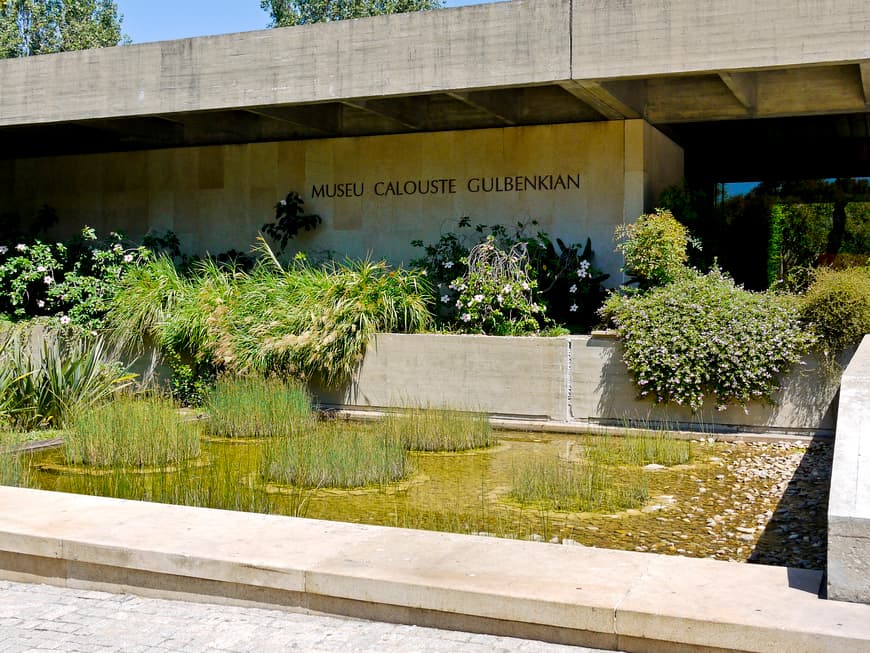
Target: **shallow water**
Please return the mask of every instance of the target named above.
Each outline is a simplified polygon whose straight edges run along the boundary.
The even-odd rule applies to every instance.
[[[831,444],[821,443],[809,447],[786,445],[753,445],[703,441],[693,443],[694,459],[690,464],[643,472],[648,480],[650,498],[644,507],[615,514],[568,513],[516,505],[508,496],[515,467],[533,456],[571,456],[585,436],[500,433],[498,447],[457,454],[410,454],[415,472],[403,482],[381,487],[346,490],[301,490],[260,484],[257,472],[262,445],[259,441],[206,441],[203,459],[170,472],[95,476],[39,469],[64,464],[60,450],[35,454],[32,485],[43,489],[252,510],[350,522],[473,533],[619,549],[645,551],[816,568],[824,567],[824,531]]]

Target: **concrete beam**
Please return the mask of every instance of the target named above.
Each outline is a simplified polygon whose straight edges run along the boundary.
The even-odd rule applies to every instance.
[[[870,62],[863,62],[859,64],[860,79],[865,102],[865,106],[870,107]]]
[[[296,126],[313,132],[318,135],[327,137],[340,135],[343,115],[342,104],[322,104],[320,105],[307,105],[283,107],[264,107],[248,109],[250,113],[289,123]]]
[[[599,79],[655,76],[817,65],[867,60],[867,36],[870,32],[870,4],[862,0],[814,0],[810,3],[791,0],[734,0],[724,3],[713,0],[671,0],[609,2],[573,2],[572,75],[573,79]]]
[[[348,100],[342,101],[343,104],[392,120],[407,128],[415,131],[424,129],[428,121],[428,97],[409,97],[407,98],[397,98],[386,100]]]
[[[611,83],[585,80],[572,80],[559,84],[564,90],[590,106],[607,118],[617,120],[639,118],[645,116],[646,93],[645,82],[641,80],[635,81],[609,82]]]
[[[541,84],[570,78],[570,4],[564,0],[520,0],[337,22],[23,58],[0,60],[0,126],[101,118],[339,101],[347,99],[415,95],[425,93]]]
[[[453,92],[446,94],[465,104],[495,117],[504,124],[508,126],[513,126],[521,123],[522,104],[519,91],[509,94],[502,92],[481,91],[483,92]]]
[[[738,73],[720,72],[719,76],[722,81],[728,88],[737,100],[751,113],[755,113],[757,109],[758,97],[758,88],[757,75],[754,73]]]

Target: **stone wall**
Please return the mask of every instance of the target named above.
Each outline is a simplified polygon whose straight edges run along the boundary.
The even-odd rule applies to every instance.
[[[570,242],[592,238],[598,265],[617,279],[620,262],[612,247],[613,227],[651,207],[656,193],[682,176],[682,150],[648,124],[635,120],[367,137],[280,142],[14,160],[0,192],[0,207],[30,216],[45,203],[56,209],[61,219],[57,235],[66,236],[87,224],[102,232],[120,230],[133,237],[154,229],[176,231],[186,249],[201,253],[250,248],[263,224],[274,217],[274,205],[292,189],[303,195],[306,210],[321,215],[323,226],[292,243],[303,249],[330,249],[342,256],[387,258],[393,262],[407,262],[421,253],[409,245],[415,239],[431,242],[465,215],[474,222],[511,224],[537,219],[541,228]]]
[[[839,408],[828,512],[828,551],[827,586],[829,598],[870,604],[870,335],[866,335],[843,374],[839,400]]]
[[[319,389],[316,393],[321,404],[354,409],[376,409],[413,406],[447,407],[487,412],[496,417],[559,422],[567,424],[661,426],[719,432],[737,431],[807,434],[832,433],[836,424],[835,405],[838,383],[825,380],[811,359],[787,375],[772,405],[757,403],[744,410],[736,407],[721,411],[709,403],[696,415],[687,409],[638,400],[636,389],[621,359],[618,341],[610,337],[580,336],[553,338],[510,338],[483,336],[380,334],[369,348],[359,371],[346,387],[336,390]]]

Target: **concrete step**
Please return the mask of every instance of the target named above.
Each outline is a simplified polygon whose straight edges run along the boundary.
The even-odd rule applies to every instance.
[[[566,546],[146,503],[13,488],[0,488],[0,577],[10,581],[39,582],[153,596],[278,607],[287,606],[334,614],[634,652],[684,651],[827,652],[870,651],[870,606],[819,599],[821,572],[571,546]]]

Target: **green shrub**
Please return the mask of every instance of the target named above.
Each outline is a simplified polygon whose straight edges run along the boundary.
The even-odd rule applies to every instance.
[[[239,377],[224,376],[219,379],[214,387],[206,395],[205,408],[210,416],[205,428],[208,433],[224,437],[268,437],[292,434],[311,427],[313,421],[310,395],[302,384],[288,380],[255,376]]]
[[[870,333],[870,268],[854,268],[843,270],[834,270],[821,268],[816,273],[813,281],[803,298],[802,315],[818,335],[820,348],[825,359],[831,364],[844,349],[859,342],[865,334]]]
[[[264,479],[280,483],[303,487],[353,488],[394,482],[402,479],[410,470],[407,454],[398,438],[386,434],[373,432],[360,426],[338,425],[327,422],[318,425],[316,429],[308,434],[276,439],[265,444],[260,471]]]
[[[511,492],[511,497],[522,504],[532,504],[546,510],[581,512],[617,511],[642,506],[649,497],[648,485],[642,471],[631,474],[622,471],[618,474],[608,471],[606,467],[597,463],[586,461],[577,463],[565,461],[552,457],[526,460],[514,470]]]
[[[687,249],[690,242],[694,242],[690,237],[687,229],[668,210],[656,209],[655,213],[643,215],[634,223],[617,227],[615,231],[617,249],[625,258],[625,272],[643,289],[664,285],[677,279],[685,269],[688,258]]]
[[[690,275],[663,287],[650,290],[647,294],[628,297],[613,294],[601,311],[616,324],[623,347],[623,359],[640,390],[641,396],[650,396],[661,402],[673,402],[699,410],[706,395],[712,395],[720,406],[732,403],[745,405],[750,401],[768,399],[775,389],[778,376],[805,353],[814,341],[813,335],[802,329],[794,300],[785,296],[744,291],[717,269],[705,275]]]
[[[386,433],[399,439],[405,448],[412,451],[460,451],[493,446],[495,440],[489,420],[485,414],[447,410],[425,409],[414,409],[403,413],[389,416],[384,420],[383,428]]]
[[[69,432],[63,440],[66,463],[99,467],[126,467],[135,468],[161,466],[199,457],[201,428],[198,421],[183,417],[172,401],[156,397],[141,399],[126,397],[86,410],[80,410],[72,418]]]

